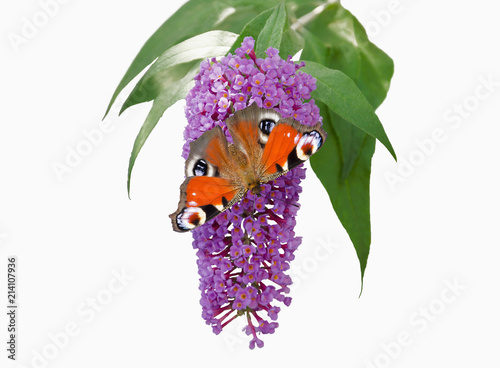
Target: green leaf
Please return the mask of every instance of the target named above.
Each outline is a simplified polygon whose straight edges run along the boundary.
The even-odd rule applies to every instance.
[[[282,58],[286,59],[290,55],[294,55],[304,47],[304,40],[301,35],[292,29],[291,28],[291,21],[287,16],[283,32],[281,43],[279,47],[279,53]],[[240,34],[229,51],[234,55],[236,48],[240,47],[245,37],[251,37],[255,40],[257,40],[267,21],[275,9],[269,9],[258,15],[245,25]]]
[[[326,3],[326,1],[308,0],[295,0],[297,1],[293,1],[293,6],[294,14],[296,18],[299,18],[314,11],[317,7],[325,3]],[[291,2],[287,1],[287,5]]]
[[[386,97],[394,69],[393,61],[389,56],[368,40],[367,34],[363,27],[353,15],[339,4],[330,4],[312,21],[299,30],[307,42],[301,55],[303,59],[315,61],[332,69],[340,70],[349,76],[363,93],[373,107],[377,108]],[[344,165],[342,173],[343,180],[347,177],[353,162],[357,159],[365,136],[358,132],[357,128],[343,124],[346,128],[337,131],[344,156]],[[344,121],[340,117],[336,116],[332,121]]]
[[[152,107],[148,115],[135,140],[131,155],[129,162],[128,172],[127,189],[130,198],[130,186],[132,170],[134,166],[137,157],[145,142],[152,131],[155,127],[165,111],[177,101],[185,97],[189,91],[194,86],[194,82],[188,72],[187,76],[170,85],[170,86],[162,91],[155,99]]]
[[[116,88],[110,101],[105,116],[106,116],[117,97],[126,85],[161,54],[178,43],[202,33],[216,29],[239,33],[244,24],[261,12],[274,6],[280,2],[276,0],[191,0],[187,2],[159,27],[157,31],[148,39],[139,52]]]
[[[152,65],[136,85],[122,107],[120,114],[131,106],[154,99],[162,91],[174,82],[185,76],[188,71],[193,69],[194,65],[199,64],[201,60],[214,57],[220,57],[226,55],[230,47],[238,36],[234,33],[223,31],[210,31],[203,34],[193,37],[178,44],[165,51]],[[194,72],[190,77],[194,77]]]
[[[396,155],[383,127],[374,110],[363,94],[352,80],[347,75],[342,72],[337,70],[333,70],[311,61],[306,61],[306,66],[300,70],[314,76],[317,80],[317,89],[311,93],[311,96],[317,100],[324,102],[331,110],[347,121],[380,141],[385,146],[396,160]]]
[[[268,18],[273,13],[273,9],[268,9],[258,15],[247,23],[243,28],[238,37],[229,51],[229,53],[234,54],[236,49],[240,47],[245,37],[251,37],[255,40],[257,39],[261,31],[265,25]]]
[[[330,112],[332,123],[338,137],[342,151],[343,161],[341,177],[341,181],[345,181],[348,177],[361,151],[366,135],[363,131],[345,120],[333,112]]]
[[[341,180],[342,162],[343,158],[339,140],[332,117],[332,113],[325,104],[318,102],[323,118],[323,127],[329,135],[321,149],[311,157],[311,166],[327,191],[334,209],[353,243],[360,263],[361,277],[362,282],[366,266],[371,242],[369,189],[371,166],[371,160],[375,147],[375,141],[370,135],[365,135],[359,156],[353,166],[349,176],[346,180]]]
[[[193,78],[196,74],[198,72],[201,59],[185,63],[174,65],[169,68],[160,71],[146,79],[143,77],[134,88],[122,106],[119,114],[123,113],[128,108],[137,104],[153,100],[162,93],[163,90],[174,83],[178,83],[180,78],[187,77]]]
[[[370,232],[370,213],[369,192],[371,159],[374,151],[374,139],[330,110],[323,104],[316,102],[320,107],[325,129],[330,133],[324,148],[311,158],[312,168],[323,183],[330,197],[333,206],[341,222],[348,233],[356,250],[360,264],[362,280],[367,262],[371,239]],[[300,58],[314,61],[329,68],[342,71],[354,81],[373,108],[377,108],[386,97],[394,69],[393,61],[389,56],[368,40],[365,30],[355,17],[340,4],[330,4],[314,19],[298,30],[305,40],[305,46]]]
[[[291,28],[292,23],[291,22],[290,17],[286,17],[286,23],[284,29],[281,43],[279,49],[279,54],[282,59],[287,59],[288,55],[294,56],[298,52],[303,49],[305,44],[304,39],[298,32]]]
[[[302,29],[300,33],[302,34],[305,41],[305,45],[303,51],[301,55],[301,60],[310,60],[329,67],[335,69],[330,56],[328,50],[323,42],[318,39],[313,33],[306,29]]]
[[[270,47],[278,49],[280,47],[287,15],[284,3],[282,2],[275,8],[269,17],[261,31],[256,41],[255,50],[256,56],[263,58],[265,57],[265,51]]]
[[[332,121],[335,126],[336,131],[343,156],[343,166],[341,179],[344,180],[347,178],[354,163],[361,151],[361,147],[363,143],[365,134],[362,130],[349,123],[336,114],[332,112]],[[302,54],[302,57],[308,58],[322,65],[328,66],[333,64],[326,47],[321,41],[306,29],[301,32],[303,32],[307,45]]]
[[[378,107],[386,97],[394,70],[394,65],[392,59],[369,40],[365,30],[355,17],[338,3],[328,5],[316,18],[306,25],[305,29],[300,30],[307,42],[302,54],[303,59],[315,61],[332,69],[340,70],[350,77],[357,85],[374,108]]]

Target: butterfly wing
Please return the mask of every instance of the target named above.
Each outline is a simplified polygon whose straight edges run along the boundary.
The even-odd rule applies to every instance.
[[[255,103],[246,109],[237,111],[232,117],[226,120],[227,125],[235,145],[246,154],[255,174],[261,182],[267,182],[276,178],[304,162],[321,147],[327,135],[319,123],[313,126],[304,125],[291,118],[283,118],[276,110],[259,108]]]
[[[228,148],[228,142],[220,126],[217,126],[212,129],[203,133],[198,139],[190,143],[190,153],[185,165],[185,177],[198,176],[206,176],[217,177],[221,175],[221,169],[223,174],[231,170],[232,162],[229,155]]]
[[[268,139],[268,134],[265,133],[267,129],[272,129],[276,124],[279,119],[281,119],[281,115],[274,109],[267,109],[259,108],[255,103],[250,106],[242,110],[237,111],[235,114],[226,120],[226,124],[233,140],[234,144],[246,157],[248,162],[254,169],[259,166],[263,151]]]
[[[238,201],[246,191],[239,183],[238,170],[234,165],[226,138],[220,127],[217,126],[204,134],[190,145],[190,154],[186,162],[185,169],[186,178],[180,188],[180,199],[177,211],[170,215],[174,231],[181,232],[189,231],[206,222]]]
[[[180,188],[181,195],[177,211],[170,215],[172,221],[173,229],[178,232],[184,232],[189,231],[206,222],[228,208],[241,199],[246,191],[234,186],[226,179],[218,177],[196,176],[186,179]]]
[[[280,119],[277,124],[270,133],[262,155],[260,171],[261,181],[266,182],[274,179],[280,176],[309,159],[323,144],[327,135],[319,123],[313,126],[309,126],[302,124],[295,120],[290,118]]]

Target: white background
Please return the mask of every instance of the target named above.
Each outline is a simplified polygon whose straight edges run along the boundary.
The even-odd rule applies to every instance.
[[[292,306],[281,310],[277,332],[263,337],[265,347],[251,352],[237,322],[216,337],[201,318],[197,270],[190,235],[172,233],[168,215],[176,208],[183,167],[181,156],[184,103],[178,103],[165,114],[140,154],[133,175],[131,201],[126,195],[126,173],[131,146],[150,106],[144,103],[119,118],[115,109],[106,121],[113,127],[81,162],[59,181],[52,167],[57,162],[64,164],[69,151],[86,139],[84,132],[97,129],[112,92],[144,42],[184,1],[67,1],[17,52],[9,41],[9,34],[20,34],[25,17],[31,19],[42,10],[38,1],[3,2],[0,11],[1,36],[0,215],[0,302],[1,367],[6,365],[6,268],[8,254],[18,256],[19,319],[18,360],[13,367],[120,367],[189,365],[253,367],[257,364],[293,367],[443,367],[500,366],[497,350],[499,344],[498,249],[499,194],[498,155],[500,85],[499,8],[495,1],[395,1],[346,1],[342,2],[370,31],[371,39],[395,60],[396,70],[388,98],[378,112],[399,157],[397,165],[379,143],[373,162],[371,196],[373,241],[361,299],[358,265],[354,250],[328,202],[328,197],[311,170],[307,173],[296,232],[305,238],[291,267],[295,283]],[[109,284],[116,289],[114,271],[134,278],[113,295],[106,291]],[[88,303],[97,296],[112,295],[94,316]],[[60,336],[68,324],[79,332],[67,342]],[[428,142],[438,130],[446,137],[432,148]],[[50,336],[59,336],[63,348],[53,349]],[[480,78],[492,80],[491,92],[481,86]],[[452,110],[465,103],[463,118]],[[415,142],[427,141],[427,155]]]

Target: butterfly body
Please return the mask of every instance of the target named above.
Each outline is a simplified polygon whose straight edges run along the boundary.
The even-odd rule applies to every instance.
[[[233,183],[241,189],[244,188],[247,190],[251,190],[255,194],[256,187],[260,189],[260,181],[258,175],[254,169],[249,163],[247,158],[242,151],[241,151],[232,143],[229,147],[229,151],[233,161],[235,164],[235,169],[237,174],[233,180]]]
[[[233,141],[230,145],[222,129],[218,126],[206,132],[199,138],[190,144],[190,153],[185,166],[185,180],[180,188],[181,195],[177,211],[170,215],[174,231],[184,232],[196,228],[237,202],[249,191],[256,196],[261,192],[261,184],[274,180],[305,161],[320,148],[326,138],[326,134],[318,122],[315,126],[306,126],[290,118],[283,119],[279,113],[273,109],[263,109],[254,105],[238,111],[225,122]]]

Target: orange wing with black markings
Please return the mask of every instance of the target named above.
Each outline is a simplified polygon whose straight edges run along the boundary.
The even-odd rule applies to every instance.
[[[267,143],[269,134],[265,129],[272,129],[281,116],[275,109],[264,109],[260,108],[255,104],[252,105],[242,110],[238,111],[231,117],[225,120],[230,134],[233,139],[234,144],[246,157],[250,166],[255,169],[259,167],[261,162],[263,150]]]
[[[263,152],[261,163],[262,167],[261,176],[263,182],[272,180],[280,176],[309,159],[322,145],[326,137],[326,133],[322,128],[319,123],[313,126],[306,126],[290,118],[285,119],[281,119],[270,133],[268,140]]]
[[[182,232],[191,230],[209,220],[239,200],[242,195],[241,188],[233,186],[227,179],[218,177],[199,176],[195,176],[186,179],[181,186],[181,195],[178,210],[170,216],[174,230]]]
[[[273,175],[288,170],[288,157],[295,148],[301,135],[297,130],[290,125],[282,123],[276,126],[272,131],[270,135],[262,156],[263,174],[264,176]]]

